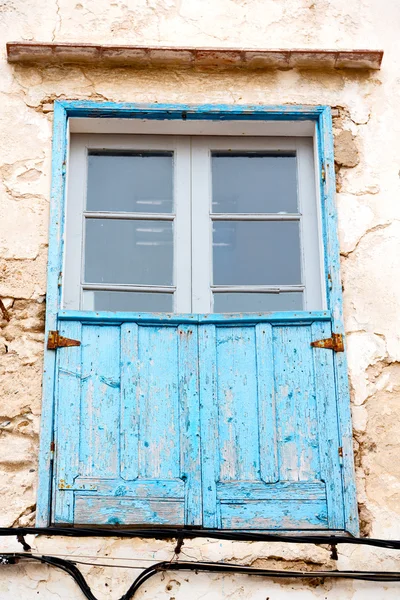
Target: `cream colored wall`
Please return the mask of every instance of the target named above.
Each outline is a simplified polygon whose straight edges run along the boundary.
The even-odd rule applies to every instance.
[[[336,108],[335,127],[337,171],[337,194],[357,474],[357,485],[362,533],[377,537],[400,538],[400,251],[400,46],[399,41],[400,3],[396,0],[124,0],[0,0],[0,292],[11,318],[0,322],[0,526],[34,524],[41,390],[51,150],[52,102],[57,98],[142,102],[167,102],[253,104],[328,104]],[[68,67],[29,67],[7,64],[4,43],[11,40],[70,41],[123,44],[257,47],[384,48],[383,70],[373,73],[296,71],[244,72],[115,69]],[[283,598],[345,600],[394,599],[400,597],[400,585],[347,582],[273,582],[245,577],[180,573],[153,578],[136,597],[174,600],[227,598],[261,600]],[[327,547],[207,542],[186,542],[183,558],[219,560],[227,559],[255,566],[292,569],[335,568]],[[136,566],[144,562],[172,558],[173,542],[32,538],[29,543],[40,553],[98,557],[115,556],[118,564]],[[67,575],[41,565],[0,566],[0,598],[7,600],[17,598],[81,598],[79,590]],[[338,568],[400,570],[400,553],[344,545],[339,552]],[[124,593],[138,570],[81,567],[98,598],[116,598]],[[22,548],[13,540],[0,539],[0,551]]]

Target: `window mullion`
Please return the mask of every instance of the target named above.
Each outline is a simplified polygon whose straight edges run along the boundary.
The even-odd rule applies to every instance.
[[[191,170],[190,139],[188,136],[176,137],[174,175],[174,188],[175,208],[174,229],[174,274],[175,278],[174,283],[176,288],[175,307],[175,312],[182,313],[188,313],[192,311],[191,300],[191,290],[192,270],[190,249],[191,245]]]
[[[313,152],[312,140],[300,138],[296,140],[297,150],[298,176],[298,186],[299,208],[302,216],[300,220],[300,235],[302,266],[302,281],[305,287],[304,308],[308,310],[316,310],[325,307],[323,288],[323,269],[321,264],[323,251],[319,238],[319,222],[316,198]]]
[[[212,301],[210,285],[212,281],[212,222],[210,217],[211,199],[211,166],[209,145],[207,139],[192,137],[192,246],[192,267],[193,271],[192,290],[192,312],[205,313],[212,312]]]
[[[84,220],[83,213],[85,205],[87,177],[87,150],[84,136],[80,136],[76,139],[72,139],[70,147],[68,169],[66,214],[65,219],[65,236],[69,241],[68,252],[64,257],[64,273],[62,306],[66,309],[76,309],[81,307],[81,281],[84,269],[84,246],[83,242],[84,230]]]

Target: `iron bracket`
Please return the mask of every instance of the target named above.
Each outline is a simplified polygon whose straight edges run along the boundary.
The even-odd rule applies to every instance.
[[[81,342],[77,340],[71,339],[60,335],[58,331],[49,331],[47,346],[48,349],[56,349],[61,347],[65,347],[80,346]]]
[[[318,340],[311,342],[311,346],[320,348],[331,349],[335,352],[344,352],[344,342],[342,334],[337,334],[333,333],[331,338],[324,339]]]

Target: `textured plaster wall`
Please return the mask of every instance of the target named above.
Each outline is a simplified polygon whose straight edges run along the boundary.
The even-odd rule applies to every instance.
[[[400,277],[400,131],[399,104],[400,86],[399,41],[400,4],[394,0],[212,0],[0,0],[0,294],[10,318],[0,321],[0,526],[34,524],[41,392],[51,152],[52,101],[57,98],[141,102],[236,103],[272,104],[279,103],[328,104],[335,108],[337,187],[343,280],[359,502],[362,534],[400,539]],[[64,41],[211,46],[358,48],[381,47],[386,51],[381,71],[373,73],[285,71],[251,72],[113,69],[70,67],[30,67],[7,64],[4,44],[6,40]],[[282,598],[345,600],[394,599],[400,596],[400,584],[341,582],[267,581],[246,577],[184,573],[151,579],[136,597],[174,600],[226,598],[264,600]],[[343,545],[336,564],[325,547],[196,541],[185,544],[183,558],[229,560],[255,566],[295,569],[346,568],[400,570],[399,553]],[[88,539],[74,540],[42,538],[28,540],[39,553],[76,555],[82,560],[107,563],[110,556],[120,565],[134,567],[173,557],[174,542]],[[5,600],[17,598],[81,598],[80,592],[68,576],[41,565],[0,566],[0,597]],[[82,567],[98,598],[116,598],[124,592],[138,571],[128,568]],[[0,539],[0,550],[21,549],[15,541]]]

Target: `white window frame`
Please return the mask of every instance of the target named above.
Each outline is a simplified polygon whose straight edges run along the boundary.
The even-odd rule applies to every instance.
[[[207,313],[213,310],[213,290],[226,291],[260,292],[268,290],[273,293],[289,291],[304,290],[304,310],[321,310],[325,308],[323,289],[323,271],[321,259],[321,226],[315,187],[313,144],[312,138],[292,137],[247,137],[237,138],[212,136],[192,138],[192,156],[197,157],[192,162],[192,249],[192,271],[195,275],[192,282],[193,296],[193,312]],[[212,286],[212,222],[217,220],[264,221],[300,221],[300,230],[302,285],[296,286],[264,286]],[[261,214],[257,215],[235,214],[211,214],[212,185],[211,176],[211,152],[230,151],[276,152],[295,152],[297,159],[298,203],[299,209],[297,214]]]
[[[123,135],[114,136],[106,135],[86,135],[76,134],[71,136],[69,159],[69,170],[67,186],[66,219],[66,244],[62,306],[66,309],[79,310],[83,306],[82,289],[168,293],[174,293],[173,307],[173,312],[190,312],[191,300],[191,255],[187,250],[190,246],[191,209],[189,200],[190,196],[190,139],[183,136]],[[173,222],[174,255],[173,286],[85,284],[83,280],[84,274],[84,222],[87,217],[96,218],[134,219],[140,220],[149,219]],[[87,181],[87,166],[88,154],[90,150],[174,151],[174,205],[172,214],[140,213],[129,212],[85,211]]]
[[[82,306],[83,272],[83,235],[85,218],[163,219],[174,222],[174,286],[105,285],[85,284],[85,289],[103,289],[120,291],[167,292],[174,294],[173,312],[211,313],[213,309],[213,290],[258,292],[270,290],[275,293],[304,288],[304,311],[324,310],[326,306],[324,283],[323,254],[321,212],[315,174],[315,152],[313,136],[304,137],[305,128],[300,130],[300,135],[296,137],[286,135],[280,137],[255,135],[254,127],[254,122],[249,136],[232,126],[232,136],[221,135],[205,136],[208,127],[203,124],[198,135],[192,124],[186,135],[131,134],[127,135],[97,134],[71,134],[68,172],[66,214],[66,245],[62,307],[66,309],[80,310]],[[302,286],[212,286],[212,221],[217,219],[269,221],[296,220],[300,222]],[[211,151],[241,151],[272,151],[295,152],[297,157],[299,215],[211,215]],[[87,158],[89,150],[161,150],[174,152],[174,196],[175,210],[168,217],[164,215],[137,213],[88,212],[84,210],[87,180]],[[223,122],[221,132],[226,133],[228,124]],[[186,131],[179,122],[179,133]],[[155,126],[152,122],[152,132]]]

